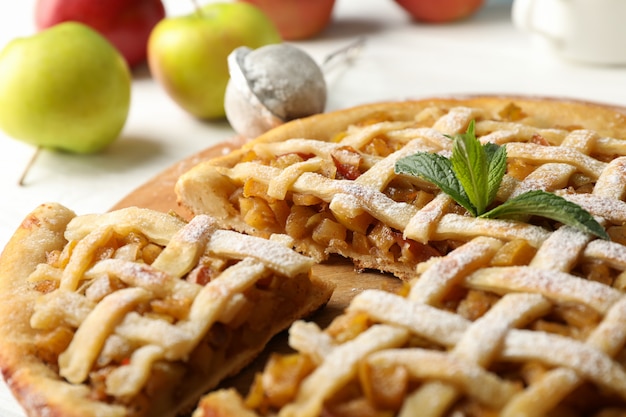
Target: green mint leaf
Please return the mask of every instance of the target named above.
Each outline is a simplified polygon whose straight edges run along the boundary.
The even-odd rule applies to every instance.
[[[476,217],[476,211],[470,202],[466,194],[454,173],[450,160],[438,154],[434,154],[425,152],[420,152],[397,160],[394,169],[397,174],[407,174],[424,178],[424,179],[433,183]]]
[[[400,159],[395,163],[395,173],[421,177],[433,183],[474,216],[486,218],[517,218],[531,215],[544,217],[576,228],[604,239],[610,239],[603,227],[596,221],[592,215],[581,207],[554,194],[539,190],[529,191],[505,202],[497,207],[485,213],[486,209],[494,200],[506,171],[507,156],[505,148],[491,143],[482,145],[475,136],[475,124],[472,119],[465,133],[447,137],[453,140],[452,158],[448,159],[440,155],[423,152]]]
[[[591,214],[576,204],[552,193],[539,190],[533,190],[519,195],[516,197],[508,200],[499,206],[484,214],[479,217],[494,218],[514,218],[521,215],[534,215],[551,219],[576,228],[584,232],[589,233],[604,239],[609,239],[608,235],[602,226],[595,220]]]
[[[507,161],[506,148],[492,143],[488,143],[483,146],[486,152],[488,163],[488,204],[491,204],[495,198],[507,168]]]
[[[458,134],[454,136],[454,140],[451,161],[453,170],[466,193],[470,201],[475,208],[478,215],[484,213],[490,202],[488,199],[489,191],[488,184],[489,168],[488,164],[487,153],[480,142],[476,138],[474,132],[474,122],[472,119],[465,134]]]

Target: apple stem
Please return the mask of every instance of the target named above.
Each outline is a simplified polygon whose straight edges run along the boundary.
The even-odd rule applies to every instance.
[[[30,169],[34,164],[42,149],[40,146],[37,146],[31,157],[27,163],[19,179],[18,184],[20,186],[24,186],[25,184],[25,179]]]
[[[197,14],[201,15],[202,13],[200,6],[197,0],[191,0],[192,4],[193,3],[195,10]]]

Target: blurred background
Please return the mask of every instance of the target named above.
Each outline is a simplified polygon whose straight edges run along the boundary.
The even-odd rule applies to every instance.
[[[365,42],[351,61],[343,61],[326,71],[327,95],[326,112],[373,102],[474,94],[523,95],[564,98],[597,102],[626,107],[625,74],[624,67],[590,65],[558,59],[535,45],[530,36],[517,29],[511,20],[512,0],[488,0],[464,19],[434,24],[416,20],[395,0],[336,0],[330,21],[321,32],[310,38],[286,41],[303,50],[320,64],[330,55],[362,38]],[[171,98],[145,63],[133,67],[129,113],[119,137],[102,152],[85,155],[43,150],[20,186],[18,182],[35,149],[0,130],[0,249],[4,246],[25,216],[36,206],[47,201],[60,202],[80,214],[104,212],[142,185],[179,161],[237,135],[225,117],[204,120],[192,115]],[[35,0],[0,1],[0,48],[4,48],[14,38],[35,35]],[[0,381],[0,417],[25,417],[23,413],[4,385]],[[192,0],[163,0],[167,19],[194,12]],[[171,190],[174,183],[162,183],[162,190]],[[197,0],[202,5],[215,2]],[[31,67],[15,71],[37,70]]]

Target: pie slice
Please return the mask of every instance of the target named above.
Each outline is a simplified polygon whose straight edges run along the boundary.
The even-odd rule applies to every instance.
[[[323,330],[313,322],[297,321],[289,330],[289,341],[294,353],[273,354],[245,397],[232,389],[215,391],[202,399],[192,417],[244,417],[275,416],[286,417],[491,416],[512,417],[529,416],[598,417],[623,416],[626,409],[626,245],[590,237],[566,225],[554,232],[537,249],[495,237],[475,237],[441,257],[434,258],[419,265],[415,277],[399,291],[365,290],[356,296],[344,313]]]
[[[276,233],[286,234],[294,238],[296,250],[322,262],[334,253],[351,259],[359,270],[370,268],[392,273],[408,281],[419,263],[435,256],[442,256],[479,236],[490,236],[506,242],[521,240],[536,250],[561,223],[536,217],[524,221],[476,219],[430,182],[418,177],[396,173],[394,167],[398,160],[418,152],[428,152],[446,156],[451,153],[453,142],[449,136],[465,133],[471,122],[475,123],[476,135],[482,143],[494,143],[505,147],[507,152],[507,172],[496,196],[496,205],[526,191],[542,190],[557,194],[582,207],[595,217],[604,219],[609,235],[623,240],[626,206],[622,200],[624,190],[614,182],[623,176],[626,150],[626,116],[622,109],[581,102],[494,96],[457,99],[442,99],[372,104],[319,115],[291,122],[272,130],[227,155],[199,164],[180,177],[176,187],[179,204],[194,214],[210,214],[223,227],[263,237]]]
[[[332,287],[309,273],[314,260],[292,251],[289,237],[274,235],[268,240],[219,229],[209,216],[200,215],[187,222],[177,216],[139,208],[128,208],[103,214],[78,216],[59,204],[43,204],[26,217],[0,257],[0,368],[8,385],[29,416],[87,417],[172,416],[191,411],[202,394],[215,387],[225,378],[238,372],[262,350],[272,336],[327,303]]]

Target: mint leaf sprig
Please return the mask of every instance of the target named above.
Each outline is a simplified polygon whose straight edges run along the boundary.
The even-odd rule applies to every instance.
[[[395,172],[399,174],[406,174],[421,177],[437,186],[475,217],[490,218],[517,218],[521,216],[534,215],[554,220],[607,240],[609,236],[601,225],[596,221],[592,215],[581,207],[555,194],[540,190],[529,191],[515,197],[488,211],[487,210],[493,202],[506,171],[506,148],[492,143],[482,145],[475,135],[475,124],[472,119],[465,133],[448,136],[453,142],[452,156],[448,158],[438,154],[420,152],[396,161]]]

